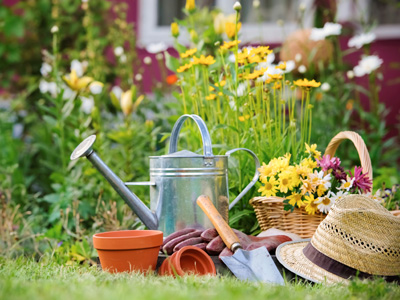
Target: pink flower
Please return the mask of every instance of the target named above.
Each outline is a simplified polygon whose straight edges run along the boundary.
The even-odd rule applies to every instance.
[[[327,154],[322,157],[322,159],[316,159],[318,163],[318,166],[322,167],[323,171],[327,171],[330,169],[335,170],[339,168],[341,163],[340,159],[336,157],[330,158],[330,155]]]
[[[345,180],[347,175],[345,172],[344,168],[340,166],[337,167],[337,168],[332,171],[333,176],[340,182],[342,181],[340,180]]]
[[[354,173],[354,177],[355,179],[353,185],[354,188],[356,188],[363,193],[370,192],[372,189],[372,182],[370,178],[369,178],[367,174],[363,174],[362,171],[362,167],[355,167]],[[349,172],[351,177],[353,177],[353,176],[350,170]]]

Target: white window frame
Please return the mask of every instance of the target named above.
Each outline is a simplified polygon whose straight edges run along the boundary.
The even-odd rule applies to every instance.
[[[170,46],[174,43],[170,31],[170,26],[157,26],[157,10],[158,0],[139,0],[138,33],[138,45],[144,47],[152,43],[157,43],[161,42]],[[274,22],[263,22],[261,25],[257,24],[243,24],[240,34],[241,43],[282,43],[288,34],[298,29],[296,22],[285,23],[283,28]],[[350,21],[357,18],[357,12],[359,8],[368,13],[368,6],[369,0],[341,0],[338,4],[337,18],[338,22]],[[395,39],[400,38],[400,24],[392,25],[379,25],[372,31],[377,35],[377,39]],[[304,23],[304,27],[311,27],[313,19],[313,15],[312,6],[313,0],[297,0],[298,4],[303,3],[306,7]],[[216,0],[216,7],[220,8],[226,15],[234,13],[233,6],[234,0]],[[181,32],[178,41],[185,44],[190,40],[187,32]],[[359,6],[357,10],[354,6],[355,2]]]
[[[337,15],[338,22],[342,22],[356,20],[360,18],[360,12],[364,12],[365,15],[368,15],[369,9],[369,2],[374,0],[342,0],[338,2]],[[377,39],[400,39],[400,24],[386,24],[384,25],[379,25],[371,31],[376,34]]]
[[[172,46],[173,43],[173,39],[170,33],[170,26],[158,26],[157,23],[158,0],[140,0],[139,5],[138,44],[143,47],[149,44],[162,42]],[[288,34],[296,30],[298,27],[295,22],[291,23],[286,23],[283,28],[274,22],[262,22],[261,28],[259,24],[243,24],[240,33],[240,38],[244,44],[252,42],[257,43],[282,43],[285,37],[284,37],[283,33]],[[234,0],[216,0],[216,7],[220,8],[223,13],[227,15],[235,13],[233,9]],[[188,34],[182,31],[178,39],[180,42],[187,43],[189,40]],[[299,4],[304,2],[309,10],[312,4],[312,0],[297,0]],[[312,21],[310,16],[305,22],[305,26],[310,26]],[[306,10],[306,17],[311,15]]]

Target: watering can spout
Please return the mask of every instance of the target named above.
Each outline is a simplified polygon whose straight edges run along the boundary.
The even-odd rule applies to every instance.
[[[92,146],[96,139],[96,135],[91,135],[83,141],[78,146],[71,155],[71,161],[81,157],[86,157],[94,166],[107,180],[116,191],[136,214],[138,217],[149,229],[154,230],[158,229],[158,225],[159,219],[156,213],[154,213],[136,196],[114,172],[109,168],[93,150]]]

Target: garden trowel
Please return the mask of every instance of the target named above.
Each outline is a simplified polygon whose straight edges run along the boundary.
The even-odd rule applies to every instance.
[[[222,260],[237,278],[241,280],[260,281],[284,285],[284,280],[268,251],[264,246],[250,251],[243,250],[239,239],[223,218],[219,213],[209,198],[209,197],[203,195],[197,198],[197,203],[211,221],[227,247],[235,254],[232,256],[221,257]]]

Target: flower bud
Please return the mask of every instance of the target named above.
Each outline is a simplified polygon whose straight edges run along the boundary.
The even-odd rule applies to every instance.
[[[185,7],[188,12],[193,12],[196,8],[195,4],[195,0],[186,0],[186,4]]]
[[[121,99],[121,108],[124,115],[126,116],[131,114],[133,110],[132,91],[131,89],[122,94]]]
[[[321,85],[321,90],[327,92],[325,91],[329,91],[331,87],[329,83],[326,82]]]
[[[98,94],[100,94],[102,92],[103,86],[104,86],[102,82],[96,81],[92,81],[94,82],[90,83],[89,88],[90,92],[95,95]]]
[[[56,33],[60,30],[59,29],[57,25],[54,25],[51,29],[51,33],[55,34]]]
[[[173,37],[177,38],[179,35],[179,26],[176,22],[172,22],[171,25],[171,33]]]
[[[143,60],[146,65],[150,65],[152,62],[152,61],[151,57],[147,56],[143,58]]]
[[[234,10],[237,10],[235,11],[240,12],[242,8],[242,7],[239,1],[236,1],[233,6]]]
[[[307,69],[304,65],[300,65],[298,68],[298,72],[300,73],[304,73],[308,70]]]
[[[193,42],[196,43],[198,42],[198,35],[196,31],[194,30],[190,30],[190,36]]]
[[[347,72],[347,76],[349,79],[353,79],[355,75],[354,72],[355,71],[350,70],[348,71]]]

